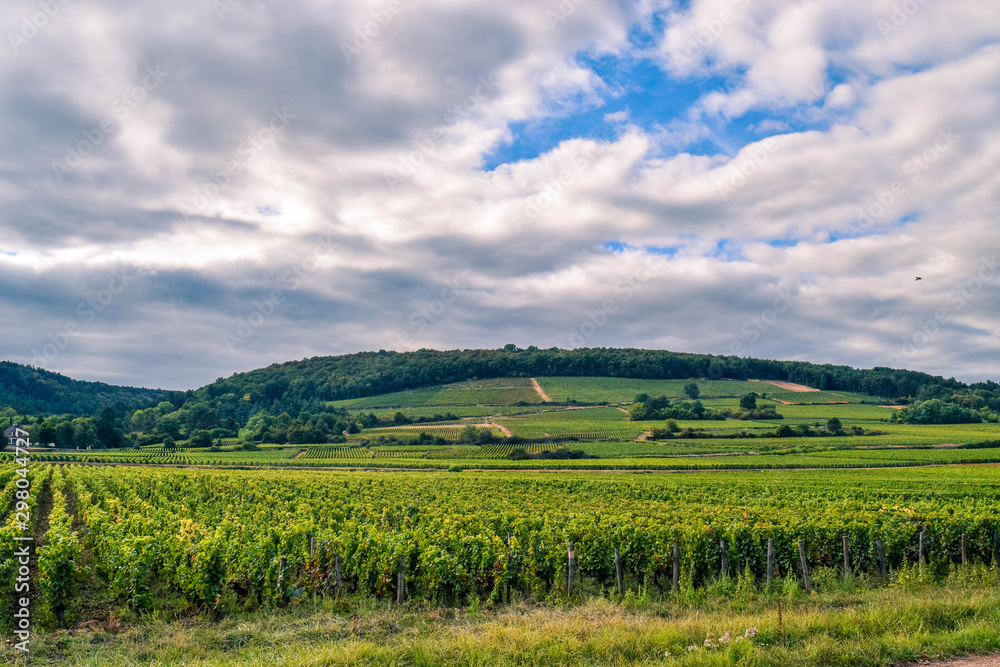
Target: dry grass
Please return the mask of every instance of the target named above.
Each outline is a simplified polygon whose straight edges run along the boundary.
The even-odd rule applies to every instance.
[[[647,602],[631,599],[621,604],[597,597],[569,607],[519,605],[480,611],[431,608],[421,605],[398,608],[368,600],[308,603],[292,608],[211,622],[196,619],[171,623],[154,620],[121,628],[117,635],[103,629],[46,634],[34,639],[32,664],[97,665],[119,667],[142,665],[189,665],[231,667],[248,665],[333,666],[363,665],[428,667],[449,665],[530,666],[634,666],[661,665],[754,667],[859,665],[893,665],[932,657],[993,652],[1000,648],[1000,603],[995,584],[951,584],[947,586],[909,584],[905,587],[834,592],[818,595],[793,594],[783,598],[781,625],[775,595],[752,594],[740,600],[722,599],[692,602]],[[702,644],[707,636],[718,639],[726,631],[741,636],[748,627],[760,628],[757,638],[706,651]],[[9,647],[0,652],[4,658],[12,658]]]

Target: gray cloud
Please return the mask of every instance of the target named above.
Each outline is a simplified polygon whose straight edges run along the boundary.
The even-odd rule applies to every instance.
[[[998,19],[963,1],[959,12],[928,5],[884,37],[877,22],[892,12],[892,2],[755,3],[683,69],[671,57],[732,1],[698,0],[688,10],[660,12],[666,27],[650,51],[628,43],[629,27],[655,26],[646,3],[585,2],[553,24],[557,4],[409,3],[348,59],[344,53],[380,3],[243,2],[220,18],[207,2],[170,3],[77,0],[19,50],[0,56],[0,311],[17,313],[0,343],[0,357],[49,367],[80,378],[187,389],[231,373],[289,359],[378,348],[611,345],[917,368],[971,380],[1000,375],[994,334],[1000,273],[964,296],[984,257],[993,258],[999,190]],[[580,55],[654,60],[667,75],[699,85],[707,75],[724,77],[726,86],[707,90],[687,116],[647,130],[615,115],[608,142],[569,139],[538,157],[482,172],[483,157],[514,136],[513,128],[604,105],[607,85]],[[811,130],[794,131],[783,116],[753,125],[759,139],[736,154],[694,155],[685,150],[744,112],[775,113],[804,105]],[[13,3],[0,8],[0,23],[16,27],[34,4]],[[88,140],[92,149],[62,178],[52,167]],[[673,247],[677,253],[649,269],[647,247]],[[958,138],[928,157],[948,127]],[[112,295],[109,286],[123,267],[131,277]],[[107,117],[115,127],[91,140]],[[877,211],[859,227],[859,211]],[[611,241],[633,248],[611,253]]]

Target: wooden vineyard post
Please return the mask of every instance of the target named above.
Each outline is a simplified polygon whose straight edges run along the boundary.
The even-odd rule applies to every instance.
[[[918,549],[918,564],[921,569],[924,564],[924,547],[925,529],[922,528],[919,534]]]
[[[767,548],[767,560],[766,564],[767,574],[767,582],[770,583],[774,577],[773,566],[774,544],[774,539],[769,537]]]
[[[843,555],[844,577],[845,579],[850,577],[851,573],[849,555],[849,538],[846,534],[843,537]]]
[[[510,588],[509,577],[505,585],[506,595],[506,601],[509,605],[511,601],[511,592]],[[506,544],[508,548],[508,561],[510,557],[509,547],[512,535],[510,529],[507,534],[506,540]]]
[[[994,531],[993,538],[993,544],[994,566],[1000,571],[1000,534],[996,531]]]
[[[808,570],[808,566],[805,547],[803,540],[798,540],[799,551],[804,583],[806,591],[811,591],[811,583]]]
[[[571,596],[572,594],[574,573],[575,559],[574,547],[572,542],[568,542],[568,560],[567,583],[567,594]]]
[[[402,604],[405,596],[405,579],[406,557],[402,554],[399,559],[399,563],[397,587],[397,604]]]
[[[279,561],[279,570],[278,574],[277,581],[278,592],[281,598],[284,598],[284,572],[286,568],[287,564],[287,560],[285,556],[282,556]]]
[[[623,567],[619,547],[615,545],[615,550],[614,554],[618,593],[619,597],[624,597],[624,584]]]
[[[679,589],[680,560],[679,549],[679,544],[675,541],[673,544],[673,561],[672,584],[672,591],[676,593]]]
[[[876,537],[875,542],[877,555],[881,571],[883,577],[887,577],[888,573],[884,550],[880,539]]]
[[[961,557],[963,566],[967,565],[967,538],[965,534],[961,535]]]
[[[720,542],[721,559],[721,564],[720,579],[725,581],[727,574],[727,564],[726,543],[723,538]]]
[[[335,598],[339,599],[342,588],[342,557],[338,554],[335,558]]]

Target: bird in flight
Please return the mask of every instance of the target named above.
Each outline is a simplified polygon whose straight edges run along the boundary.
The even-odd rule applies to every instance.
[[[918,277],[915,278],[916,281],[919,281],[923,279],[923,278],[918,276]]]

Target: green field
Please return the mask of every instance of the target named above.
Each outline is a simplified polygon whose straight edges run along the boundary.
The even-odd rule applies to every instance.
[[[365,429],[363,433],[351,436],[350,440],[365,440],[382,436],[415,436],[423,433],[451,440],[457,439],[465,425],[460,423],[449,425],[418,425],[394,427],[384,427]],[[477,419],[469,423],[498,437],[503,435],[501,430],[494,426],[482,424],[481,420]]]
[[[76,520],[56,527],[65,543],[48,572],[76,568],[80,547],[95,566],[79,573],[105,596],[137,611],[165,604],[148,593],[168,584],[174,592],[166,595],[227,612],[280,602],[299,588],[320,594],[327,590],[333,556],[342,554],[349,588],[379,596],[395,589],[395,582],[384,577],[402,557],[409,574],[406,596],[437,601],[497,596],[509,585],[541,600],[563,595],[566,543],[575,544],[580,590],[604,591],[613,581],[614,547],[619,547],[630,586],[647,577],[671,577],[673,544],[681,548],[680,575],[686,587],[707,587],[719,574],[720,540],[724,540],[732,577],[745,570],[758,580],[764,576],[767,538],[774,540],[777,566],[783,577],[799,570],[797,540],[805,539],[813,566],[839,562],[844,534],[849,537],[856,572],[879,572],[875,537],[882,541],[888,568],[897,569],[917,560],[918,532],[926,531],[924,560],[944,575],[960,557],[963,539],[969,563],[991,563],[1000,522],[1000,467],[949,467],[905,470],[729,473],[658,476],[593,476],[577,474],[546,478],[515,473],[399,474],[316,472],[199,471],[35,466],[30,473],[37,495]],[[78,590],[74,576],[53,581],[51,596]],[[0,496],[16,488],[11,464],[0,471]],[[0,541],[0,555],[9,556],[13,541]],[[14,577],[12,568],[0,565],[0,579]]]
[[[760,421],[724,420],[680,420],[672,437],[646,442],[651,430],[665,428],[665,421],[632,422],[622,409],[639,392],[680,396],[687,381],[607,378],[541,378],[538,383],[558,402],[568,398],[607,406],[568,406],[563,403],[542,403],[529,378],[471,381],[336,403],[361,412],[364,405],[386,420],[398,409],[411,418],[453,413],[457,421],[367,428],[348,437],[348,445],[262,445],[254,452],[231,446],[215,452],[181,447],[170,451],[157,447],[121,450],[47,453],[39,456],[55,460],[162,465],[201,465],[216,466],[433,468],[453,466],[527,469],[660,470],[845,467],[913,466],[996,461],[1000,449],[964,450],[956,446],[1000,440],[1000,424],[920,425],[888,424],[894,410],[871,403],[777,404],[759,397],[758,405],[774,405],[784,419]],[[463,428],[471,424],[501,440],[506,432],[527,442],[504,451],[527,450],[536,444],[584,452],[588,459],[507,461],[494,450],[472,447],[458,442]],[[822,398],[857,401],[873,398],[853,394],[795,393],[764,382],[697,381],[706,407],[738,410],[738,396],[748,390],[800,400]],[[829,419],[836,417],[845,429],[863,428],[866,434],[825,437],[771,437],[777,427],[808,425],[821,434]],[[443,438],[452,444],[444,446],[404,446],[421,433]],[[381,448],[385,438],[398,438],[403,446]]]
[[[745,392],[767,393],[758,405],[775,405],[784,420],[680,420],[672,437],[648,440],[666,421],[631,421],[623,410],[638,393],[682,397],[684,381],[625,380],[613,378],[537,378],[554,402],[544,403],[527,378],[467,382],[338,402],[334,405],[390,420],[397,410],[412,419],[452,413],[454,422],[365,428],[342,442],[240,447],[233,441],[218,451],[183,447],[32,452],[29,510],[38,545],[37,664],[263,664],[296,647],[286,664],[723,665],[884,665],[886,656],[919,657],[928,651],[987,650],[993,645],[1000,552],[1000,447],[962,448],[968,443],[1000,444],[1000,424],[918,426],[887,423],[893,412],[870,397],[830,392],[793,392],[759,382],[697,381],[706,407],[736,410]],[[716,623],[724,630],[760,627],[761,634],[727,653],[702,643]],[[126,623],[125,642],[95,634],[60,630],[94,617]],[[875,613],[894,620],[898,632],[842,631],[843,623]],[[17,489],[10,453],[0,456],[0,504],[10,507]],[[0,536],[0,588],[12,590],[14,540]],[[814,436],[772,437],[780,425],[811,425]],[[848,431],[860,426],[865,435],[826,435],[827,421],[835,416]],[[489,442],[459,439],[469,424],[492,436]],[[18,532],[13,513],[5,513],[0,530],[9,538]],[[775,581],[767,581],[768,540],[773,540]],[[567,584],[569,543],[575,552],[573,590]],[[811,573],[808,592],[799,554],[801,539]],[[11,627],[10,604],[0,605],[0,627]],[[844,535],[849,541],[850,574],[842,572]],[[467,618],[449,630],[443,610]],[[614,555],[617,546],[623,570],[619,597]],[[816,647],[832,637],[836,646],[817,658]],[[773,611],[778,599],[786,606],[779,625]],[[915,566],[924,532],[923,568]],[[420,433],[445,438],[432,445]],[[882,575],[877,539],[888,571]],[[298,630],[278,632],[276,622]],[[339,556],[343,579],[334,578]]]
[[[961,466],[870,471],[726,472],[663,476],[503,473],[411,473],[227,471],[31,465],[28,476],[33,492],[27,502],[38,545],[32,665],[208,664],[445,665],[459,664],[548,665],[861,665],[872,667],[933,655],[995,650],[1000,644],[997,600],[1000,516],[1000,468]],[[0,579],[5,590],[13,591],[16,522],[12,512],[0,518]],[[0,500],[8,502],[17,488],[14,466],[0,463]],[[0,626],[11,627],[10,599],[0,607]],[[3,642],[0,658],[16,665],[12,642]],[[841,568],[846,537],[850,570]],[[620,555],[621,579],[616,576],[616,547]]]
[[[893,413],[893,409],[867,404],[852,404],[846,405],[832,404],[830,405],[779,405],[775,408],[783,415],[788,423],[811,423],[817,421],[823,422],[832,417],[838,417],[842,422],[861,423],[875,423],[889,418]]]
[[[398,411],[409,419],[443,417],[449,414],[459,418],[522,414],[544,410],[559,410],[562,406],[554,406],[546,407],[541,405],[523,406],[493,405],[462,405],[434,406],[406,406],[387,408],[357,409],[351,408],[353,414],[367,414],[372,413],[382,420],[391,420]]]
[[[727,380],[652,380],[604,377],[537,377],[538,382],[554,402],[573,400],[583,403],[630,403],[638,393],[645,393],[651,396],[685,397],[683,386],[692,381],[699,387],[700,397],[708,399],[725,397],[737,398],[749,392],[766,393],[768,397],[796,403],[867,402],[880,402],[879,398],[847,392],[795,392],[762,382]]]
[[[431,416],[437,408],[447,406],[509,406],[519,403],[539,404],[543,402],[527,377],[471,381],[384,394],[376,396],[330,402],[330,406],[356,410],[384,410],[409,408],[415,410],[414,416]],[[630,403],[638,393],[645,393],[654,396],[684,397],[683,387],[692,380],[651,380],[603,377],[537,377],[538,383],[555,403],[571,401],[587,404],[611,403],[610,404]],[[768,398],[797,403],[879,403],[879,398],[847,392],[794,392],[768,383],[728,380],[693,380],[698,385],[701,399],[737,398],[749,392],[764,393]]]
[[[416,407],[420,406],[487,405],[508,406],[517,403],[542,403],[541,399],[528,379],[515,378],[511,379],[495,379],[465,382],[392,393],[371,397],[345,400],[332,402],[330,406],[356,410],[374,408]]]

